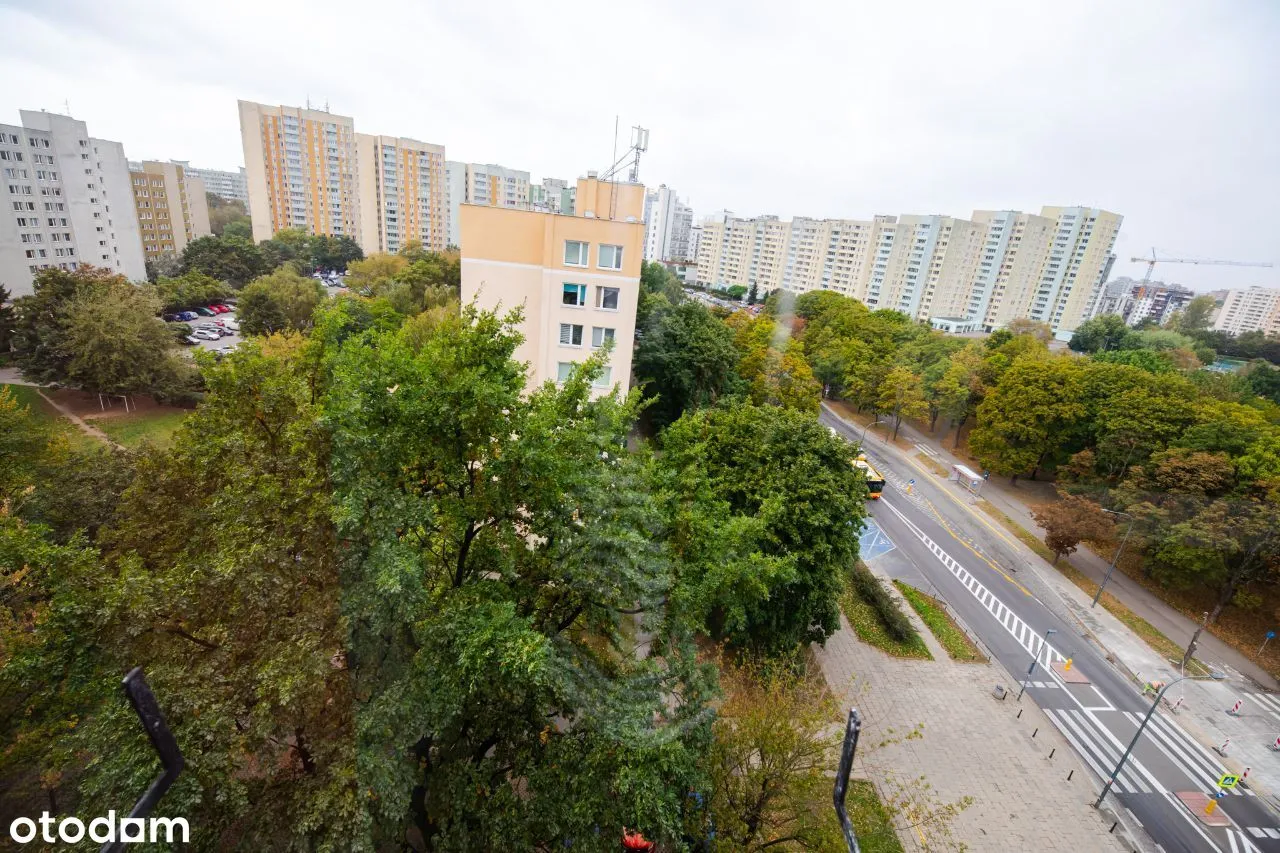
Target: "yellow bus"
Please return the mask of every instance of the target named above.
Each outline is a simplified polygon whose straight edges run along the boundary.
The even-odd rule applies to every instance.
[[[869,498],[874,500],[880,498],[885,485],[885,479],[869,463],[864,454],[859,454],[853,463],[854,467],[860,470],[865,477],[869,494]]]

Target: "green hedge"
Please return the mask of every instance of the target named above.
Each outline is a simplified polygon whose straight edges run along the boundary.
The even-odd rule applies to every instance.
[[[858,596],[875,611],[877,617],[890,637],[900,642],[906,642],[916,636],[916,632],[907,618],[898,607],[887,588],[878,580],[866,566],[859,562],[854,565],[851,571],[851,585]]]

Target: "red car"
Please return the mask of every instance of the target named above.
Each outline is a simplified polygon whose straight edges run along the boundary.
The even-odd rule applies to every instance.
[[[228,306],[220,304],[217,304],[208,306],[211,310],[218,314],[227,313],[231,311],[231,310]]]

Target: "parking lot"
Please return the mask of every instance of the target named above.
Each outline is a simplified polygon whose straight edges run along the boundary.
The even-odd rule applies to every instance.
[[[217,350],[220,348],[229,346],[234,347],[238,346],[241,340],[241,335],[237,333],[225,335],[218,340],[211,340],[199,339],[198,345],[183,344],[184,348],[191,349]],[[221,320],[225,323],[236,320],[237,314],[233,311],[212,317],[199,316],[196,320],[186,321],[186,325],[190,326],[193,331],[203,326],[213,326],[218,325],[215,321]],[[175,322],[169,324],[171,328],[180,324]]]

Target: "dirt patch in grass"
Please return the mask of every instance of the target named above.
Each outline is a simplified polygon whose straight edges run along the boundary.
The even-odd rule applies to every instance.
[[[1180,661],[1186,649],[1176,644],[1147,621],[1135,613],[1111,594],[1104,592],[1098,602],[1110,613],[1124,623],[1165,659]],[[980,501],[979,506],[998,521],[1012,534],[1053,566],[1054,556],[1043,542],[987,501]],[[1059,560],[1054,567],[1069,580],[1091,597],[1097,593],[1098,585],[1073,565],[1069,560]],[[1211,670],[1196,658],[1188,667],[1188,673],[1209,674]]]
[[[975,662],[985,663],[989,660],[983,655],[968,635],[950,616],[942,602],[901,581],[893,580],[894,584],[953,660],[964,662]]]
[[[867,602],[856,592],[851,581],[840,598],[841,608],[859,640],[894,657],[932,660],[932,656],[920,635],[913,630],[907,640],[899,640],[891,635],[873,606]]]
[[[945,478],[950,476],[950,471],[937,460],[926,454],[920,453],[914,458],[939,477]]]

